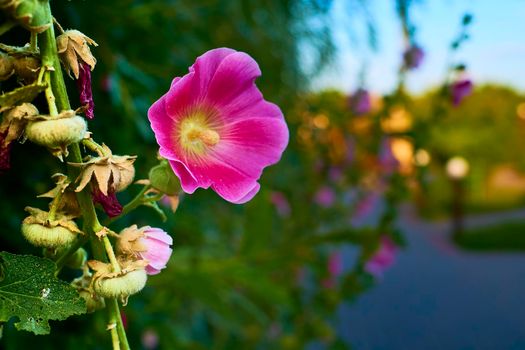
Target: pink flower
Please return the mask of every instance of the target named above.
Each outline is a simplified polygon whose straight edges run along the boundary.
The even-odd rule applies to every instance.
[[[314,199],[315,202],[319,205],[325,208],[329,208],[330,207],[334,204],[336,199],[336,195],[333,189],[327,186],[322,186],[316,193]]]
[[[239,204],[249,201],[258,191],[260,187],[258,181],[264,167],[278,162],[288,142],[288,129],[281,111],[277,106],[264,100],[254,81],[262,74],[257,64],[249,55],[227,48],[219,48],[207,52],[199,57],[186,75],[174,79],[168,92],[150,107],[148,114],[162,156],[169,160],[171,166],[181,182],[182,189],[191,195],[197,188],[211,188],[227,201]]]
[[[473,82],[469,79],[461,79],[456,81],[452,84],[450,88],[450,92],[452,100],[452,102],[455,107],[459,106],[464,99],[472,93],[473,87]]]
[[[391,175],[392,173],[396,171],[399,166],[399,162],[394,156],[392,149],[391,140],[388,138],[384,138],[381,142],[379,153],[379,164],[381,171],[387,175]]]
[[[284,217],[289,217],[291,213],[291,210],[289,202],[286,197],[282,192],[273,192],[270,197],[270,201],[275,207],[279,216]]]
[[[375,253],[372,256],[366,263],[364,267],[365,271],[376,277],[381,277],[388,268],[394,264],[397,251],[397,247],[393,241],[389,236],[383,235],[380,239],[379,246]]]
[[[76,81],[79,91],[79,95],[80,103],[85,109],[85,114],[88,119],[94,119],[94,103],[92,94],[91,79],[91,69],[90,65],[84,62],[80,62],[79,67],[79,77]]]
[[[158,347],[159,343],[159,337],[156,331],[152,330],[153,329],[148,329],[142,334],[141,341],[144,348],[150,350],[155,349]]]
[[[422,63],[424,58],[425,54],[422,48],[415,44],[412,44],[403,54],[403,59],[405,68],[410,70],[418,68]]]
[[[348,102],[353,114],[358,115],[366,114],[370,111],[371,107],[370,95],[368,91],[364,89],[359,88],[350,96]]]
[[[169,260],[173,250],[169,247],[174,243],[172,237],[162,230],[158,228],[145,227],[144,235],[139,242],[145,247],[145,251],[139,251],[140,258],[147,260],[148,264],[145,269],[149,275],[154,275],[160,273],[161,269],[165,268],[167,263]]]

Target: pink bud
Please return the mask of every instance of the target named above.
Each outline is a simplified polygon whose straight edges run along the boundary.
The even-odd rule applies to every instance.
[[[153,228],[149,227],[144,230],[144,236],[140,239],[140,243],[145,246],[146,251],[139,252],[140,258],[147,260],[148,264],[145,269],[149,275],[154,275],[160,273],[161,269],[165,268],[167,263],[169,260],[173,250],[170,247],[173,243],[172,237],[162,230],[158,228]]]

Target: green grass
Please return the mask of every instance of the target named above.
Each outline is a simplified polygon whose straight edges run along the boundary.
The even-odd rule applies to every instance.
[[[462,234],[455,238],[456,244],[463,249],[477,251],[525,251],[525,219],[522,221],[513,221],[494,226],[490,226],[472,230],[467,230]]]

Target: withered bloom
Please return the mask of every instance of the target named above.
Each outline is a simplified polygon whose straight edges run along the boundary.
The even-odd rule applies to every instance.
[[[84,108],[85,114],[88,119],[94,119],[94,102],[92,94],[91,79],[91,73],[90,66],[86,63],[81,63],[79,71],[79,77],[76,81],[77,86],[79,90],[79,95],[80,103]]]
[[[89,45],[98,46],[97,43],[79,31],[75,30],[67,30],[57,38],[57,48],[62,63],[69,75],[73,74],[79,90],[79,97],[81,105],[85,108],[86,117],[89,119],[94,119],[94,104],[91,86],[91,72],[94,68],[96,64],[96,60],[90,50]]]
[[[3,114],[2,120],[0,123],[0,171],[2,171],[10,169],[10,151],[12,147],[12,142],[19,138],[23,132],[24,129],[27,122],[27,118],[38,115],[38,111],[36,107],[29,103],[25,103],[10,109]]]
[[[107,194],[102,193],[98,186],[93,186],[92,193],[93,202],[101,205],[105,213],[110,217],[114,217],[119,216],[122,212],[123,208],[117,199],[116,194],[114,190],[108,190]]]
[[[82,171],[77,180],[79,184],[75,191],[77,192],[82,191],[90,182],[92,185],[92,193],[94,202],[101,204],[108,216],[117,216],[122,212],[122,207],[116,197],[116,193],[124,189],[132,183],[135,174],[135,170],[133,164],[137,156],[115,156],[107,146],[103,145],[104,152],[105,156],[95,157],[84,163],[71,163],[71,165],[82,167]]]

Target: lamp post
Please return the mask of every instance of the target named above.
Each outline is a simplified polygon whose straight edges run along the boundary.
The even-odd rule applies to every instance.
[[[469,163],[465,158],[457,156],[448,160],[446,164],[446,172],[451,182],[452,188],[451,219],[452,217],[452,235],[457,236],[463,232],[464,202],[465,193],[464,186],[464,179],[467,175],[469,171]]]

